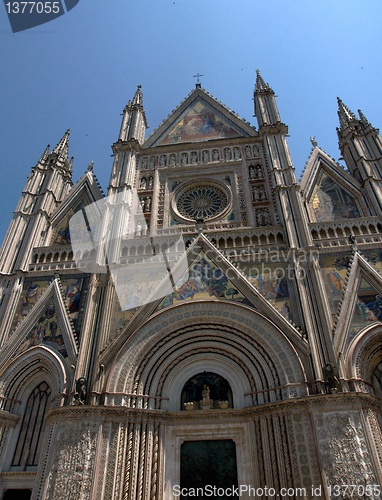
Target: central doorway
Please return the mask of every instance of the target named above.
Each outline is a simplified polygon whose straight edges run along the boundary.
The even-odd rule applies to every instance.
[[[239,497],[232,494],[232,488],[237,488],[238,484],[237,473],[236,448],[233,440],[204,440],[200,441],[184,441],[181,447],[180,486],[188,490],[193,489],[200,488],[199,492],[207,490],[206,487],[221,489],[220,493],[227,490],[227,495],[219,495],[218,499],[227,500],[237,499]],[[210,495],[198,495],[197,498],[201,500],[215,498]],[[190,498],[181,495],[181,499]]]

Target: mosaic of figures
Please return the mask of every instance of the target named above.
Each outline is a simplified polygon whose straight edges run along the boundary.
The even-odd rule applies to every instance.
[[[30,279],[25,281],[24,288],[19,301],[13,323],[12,330],[25,318],[46,290],[51,282],[53,278],[38,278],[36,279]],[[86,288],[85,283],[85,278],[81,277],[62,277],[61,282],[63,293],[63,297],[69,311],[69,316],[73,323],[76,332],[78,333],[80,329],[79,320],[80,320],[79,315],[81,304],[82,294],[82,290]]]
[[[55,231],[55,235],[52,244],[58,244],[63,245],[70,244],[71,242],[69,227],[69,221],[72,216],[81,209],[85,207],[85,204],[83,200],[78,204],[73,206],[63,218],[58,225]]]
[[[219,116],[216,111],[211,108],[203,101],[197,99],[185,112],[180,120],[171,130],[167,135],[160,140],[160,144],[170,144],[182,142],[200,141],[219,138],[238,137],[239,133],[228,121]]]
[[[254,262],[250,264],[241,264],[240,269],[245,275],[252,285],[257,289],[280,311],[283,316],[289,320],[293,320],[290,297],[288,286],[288,269],[284,263],[274,262]]]
[[[358,289],[357,296],[356,306],[354,310],[349,333],[349,340],[355,336],[357,332],[366,326],[366,325],[376,321],[382,322],[382,294],[373,287],[368,282],[365,278],[362,278]]]
[[[350,262],[350,256],[347,254],[336,254],[332,254],[321,257],[320,262],[322,269],[323,277],[333,316],[337,313],[343,291],[347,273]],[[370,285],[365,278],[362,278],[357,294],[357,301],[352,320],[349,336],[350,339],[361,329],[371,322],[378,321],[382,321],[382,303],[381,294]],[[378,250],[369,250],[362,253],[375,268],[381,273],[382,271],[382,251]]]
[[[184,277],[177,281],[173,290],[170,294],[165,297],[159,307],[161,309],[172,305],[178,302],[188,300],[187,301],[204,299],[215,300],[230,300],[244,304],[251,305],[249,302],[228,278],[224,272],[202,253],[190,264],[188,271],[188,277]]]
[[[138,307],[132,307],[124,310],[122,309],[120,299],[116,293],[114,296],[112,307],[111,319],[109,341],[111,341],[118,336],[129,323],[132,318],[138,309]]]
[[[60,353],[65,359],[68,356],[64,341],[59,325],[53,300],[44,311],[26,337],[23,343],[17,351],[16,356],[21,353],[34,346],[41,345],[45,345],[54,349]]]
[[[321,257],[320,262],[324,281],[331,308],[332,316],[337,313],[339,302],[341,298],[347,272],[350,262],[350,258],[348,254],[333,254],[335,253]]]
[[[317,222],[360,217],[361,216],[355,199],[348,193],[328,175],[326,173],[322,173],[315,187],[309,203],[313,220]]]

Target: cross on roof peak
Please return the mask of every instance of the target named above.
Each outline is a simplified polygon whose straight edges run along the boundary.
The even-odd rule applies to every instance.
[[[201,88],[200,80],[200,76],[201,77],[205,75],[199,74],[199,71],[197,74],[192,77],[197,78],[196,88]]]

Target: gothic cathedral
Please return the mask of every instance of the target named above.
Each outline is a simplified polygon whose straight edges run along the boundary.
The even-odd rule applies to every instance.
[[[360,110],[356,115],[338,98],[338,140],[345,168],[328,156],[315,142],[301,178],[298,182],[287,145],[288,129],[279,115],[274,92],[258,72],[253,96],[258,128],[239,117],[201,87],[200,83],[148,138],[141,86],[124,109],[118,140],[112,145],[113,163],[107,195],[102,192],[91,163],[82,178],[73,185],[68,131],[53,150],[48,146],[29,175],[0,252],[0,495],[1,499],[64,500],[170,500],[196,498],[381,498],[382,479],[382,138]]]

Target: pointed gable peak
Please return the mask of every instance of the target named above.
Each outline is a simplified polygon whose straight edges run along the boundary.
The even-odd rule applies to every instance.
[[[272,91],[272,89],[268,83],[266,83],[260,73],[260,71],[258,68],[256,71],[257,76],[256,79],[255,90],[258,92],[265,92]]]
[[[70,129],[68,129],[63,136],[57,145],[53,150],[52,153],[56,153],[62,159],[66,161],[68,161],[69,157],[69,143]]]
[[[350,110],[343,102],[339,97],[337,97],[338,107],[338,114],[341,128],[345,127],[352,121],[357,119],[356,115],[352,112]]]

